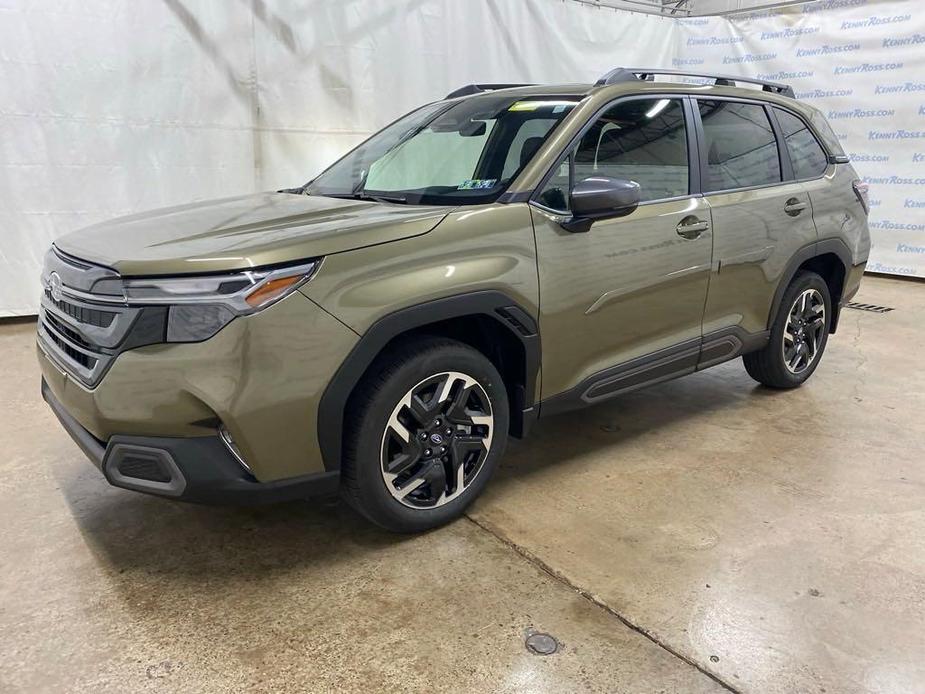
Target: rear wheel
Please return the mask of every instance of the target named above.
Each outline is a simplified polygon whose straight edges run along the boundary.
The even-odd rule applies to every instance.
[[[799,386],[810,377],[818,365],[827,343],[831,316],[831,301],[827,284],[818,274],[810,272],[802,272],[795,277],[782,298],[781,307],[772,327],[769,343],[762,350],[744,355],[743,360],[747,371],[752,378],[767,386],[777,388],[791,388]]]
[[[405,343],[379,357],[348,407],[344,458],[342,472],[344,494],[350,504],[375,523],[394,531],[413,532],[435,527],[458,517],[486,484],[505,448],[509,417],[506,390],[498,371],[482,354],[464,344],[441,338],[428,338],[412,343]]]

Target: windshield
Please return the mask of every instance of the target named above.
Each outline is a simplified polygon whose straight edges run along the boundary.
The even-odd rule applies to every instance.
[[[497,198],[530,160],[553,130],[579,101],[578,97],[541,97],[519,99],[498,94],[474,97],[457,103],[439,102],[425,106],[407,115],[373,136],[312,181],[305,190],[307,194],[324,196],[370,198],[413,204],[473,204],[490,202]]]

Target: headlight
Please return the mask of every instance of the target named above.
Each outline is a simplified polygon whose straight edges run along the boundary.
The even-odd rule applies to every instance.
[[[170,342],[193,342],[208,339],[237,316],[251,314],[266,308],[292,293],[312,276],[319,266],[320,260],[299,265],[276,269],[194,277],[152,278],[126,278],[121,281],[121,289],[126,303],[133,306],[146,305],[169,307],[166,340]],[[94,287],[95,292],[105,288]]]

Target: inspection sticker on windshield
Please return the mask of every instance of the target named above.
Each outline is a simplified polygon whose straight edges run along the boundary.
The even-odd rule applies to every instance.
[[[470,179],[462,182],[457,188],[459,190],[484,189],[488,189],[494,187],[497,182],[497,179]]]

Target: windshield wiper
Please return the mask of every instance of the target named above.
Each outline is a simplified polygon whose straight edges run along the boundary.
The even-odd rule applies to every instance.
[[[383,203],[408,204],[407,198],[400,196],[396,196],[373,194],[366,193],[365,191],[361,191],[348,194],[326,194],[327,197],[331,197],[344,199],[367,200]]]
[[[299,187],[291,188],[287,188],[281,189],[277,191],[278,193],[291,194],[302,195],[306,194],[307,184]]]

